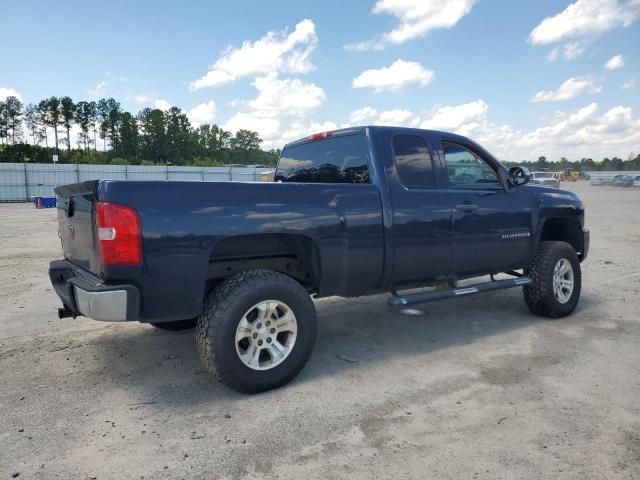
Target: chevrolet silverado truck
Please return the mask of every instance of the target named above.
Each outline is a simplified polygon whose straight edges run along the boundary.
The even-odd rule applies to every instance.
[[[434,300],[463,297],[474,293],[522,286],[526,304],[533,314],[557,319],[575,310],[581,291],[581,262],[586,259],[590,243],[583,203],[576,193],[529,184],[530,173],[522,167],[507,168],[474,141],[452,133],[406,128],[371,126],[324,132],[285,145],[272,183],[99,180],[57,187],[59,234],[65,259],[50,263],[49,277],[63,305],[58,311],[60,318],[81,315],[102,321],[140,321],[168,331],[195,327],[196,344],[203,363],[221,382],[238,391],[252,393],[278,387],[296,377],[309,358],[316,338],[316,313],[312,298],[332,296],[353,297],[390,291],[389,306],[397,309]]]

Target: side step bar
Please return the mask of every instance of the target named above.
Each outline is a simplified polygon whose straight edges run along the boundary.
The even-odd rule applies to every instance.
[[[439,290],[401,295],[392,289],[393,296],[387,301],[390,307],[400,307],[419,304],[433,301],[454,298],[460,296],[495,290],[508,289],[529,284],[532,280],[528,277],[523,276],[512,279],[494,280],[462,287],[445,290]]]

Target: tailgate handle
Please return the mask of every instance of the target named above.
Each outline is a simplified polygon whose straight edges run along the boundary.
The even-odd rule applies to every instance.
[[[75,207],[74,201],[72,197],[68,202],[65,209],[66,215],[67,217],[71,217],[74,215]]]
[[[456,205],[456,209],[463,212],[468,213],[474,212],[474,211],[478,210],[478,205],[474,204],[466,203],[462,203],[464,204],[460,204]]]

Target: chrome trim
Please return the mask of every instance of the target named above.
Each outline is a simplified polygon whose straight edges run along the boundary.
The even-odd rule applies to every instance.
[[[475,293],[479,290],[475,287],[467,287],[465,288],[459,288],[454,290],[455,295],[461,295]]]
[[[80,313],[84,316],[101,321],[126,321],[127,311],[127,290],[115,290],[100,292],[90,292],[83,290],[74,285],[74,293],[77,307]]]

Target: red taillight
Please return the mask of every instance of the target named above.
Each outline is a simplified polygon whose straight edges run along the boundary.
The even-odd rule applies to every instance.
[[[316,141],[321,140],[327,138],[331,136],[333,132],[331,131],[326,131],[324,132],[316,133],[309,136],[308,140],[312,141]]]
[[[138,265],[142,263],[141,229],[140,219],[136,210],[128,206],[107,202],[98,202],[95,207],[96,215],[96,233],[98,244],[101,264],[110,266],[117,265]]]

